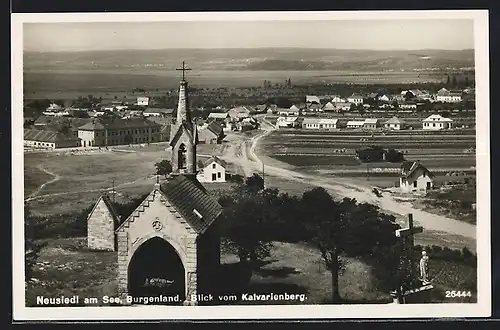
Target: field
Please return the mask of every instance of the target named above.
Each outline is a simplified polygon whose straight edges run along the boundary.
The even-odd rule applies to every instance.
[[[86,250],[86,238],[51,240],[43,250],[36,266],[32,281],[26,293],[26,304],[32,307],[36,301],[36,296],[55,297],[61,296],[100,297],[106,295],[115,296],[117,291],[116,274],[116,252],[94,252]],[[331,276],[321,260],[320,255],[315,249],[304,245],[275,242],[270,258],[264,261],[262,268],[254,272],[245,291],[251,293],[273,292],[278,293],[304,293],[308,299],[304,302],[310,304],[328,303],[330,299],[331,285]],[[393,299],[381,287],[372,267],[360,260],[346,257],[346,266],[339,279],[340,293],[344,303],[389,303]],[[474,267],[452,262],[433,260],[431,266],[435,275],[436,287],[432,298],[433,302],[472,302],[476,299],[475,295],[476,281]],[[471,291],[475,297],[467,299],[462,298],[448,299],[444,298],[444,290],[458,288]],[[222,264],[236,263],[237,259],[233,254],[222,253]],[[305,303],[299,301],[275,302],[282,304],[290,303],[300,304]]]
[[[55,69],[50,71],[38,70],[24,71],[24,99],[63,99],[72,100],[79,96],[91,94],[97,97],[116,96],[120,99],[127,95],[133,100],[132,89],[141,88],[152,91],[152,95],[163,95],[166,90],[178,88],[179,78],[178,72],[173,70],[149,70],[145,69],[97,70],[88,69],[84,70],[59,70]],[[188,76],[192,87],[203,88],[226,87],[236,86],[245,87],[261,86],[265,79],[282,82],[290,76],[295,84],[322,83],[359,83],[360,81],[364,84],[399,84],[421,82],[443,82],[443,76],[432,76],[414,73],[386,73],[388,72],[354,74],[354,72],[322,71],[212,71],[194,72]]]
[[[419,161],[435,175],[434,183],[437,188],[453,183],[474,182],[476,161],[474,152],[475,146],[475,130],[454,130],[439,132],[428,132],[418,131],[375,133],[343,130],[339,131],[325,132],[295,129],[276,130],[263,139],[256,151],[266,164],[323,176],[348,178],[351,183],[382,188],[398,187],[400,163],[377,162],[363,163],[355,157],[355,150],[375,145],[402,151],[406,160]],[[474,183],[461,193],[453,192],[456,188],[446,194],[438,193],[430,194],[425,198],[413,197],[414,206],[430,212],[441,214],[472,223],[476,223],[476,213],[472,206],[475,202],[476,191]]]
[[[169,159],[170,155],[166,149],[169,144],[163,143],[143,147],[137,146],[130,147],[126,146],[116,147],[114,151],[96,151],[73,154],[69,152],[52,152],[24,153],[24,166],[25,198],[38,189],[42,183],[46,183],[30,201],[30,206],[35,213],[46,215],[77,211],[84,209],[93,204],[103,192],[112,190],[114,184],[116,193],[115,197],[118,202],[123,202],[151,191],[156,179],[156,171],[155,164],[163,159]],[[208,154],[217,153],[216,149],[224,145],[200,145],[199,150],[200,154]],[[53,180],[56,174],[57,179]]]
[[[338,131],[334,132],[325,132],[288,129],[275,131],[264,139],[258,151],[260,153],[297,167],[301,169],[331,171],[331,173],[342,172],[383,172],[382,168],[399,168],[400,164],[380,163],[361,164],[354,156],[357,149],[364,148],[374,145],[395,149],[403,152],[406,160],[419,160],[432,171],[456,169],[471,170],[475,165],[475,154],[469,150],[475,147],[475,130],[461,131],[457,134],[450,132],[425,132],[421,131],[408,133],[404,132],[392,132],[382,133]]]

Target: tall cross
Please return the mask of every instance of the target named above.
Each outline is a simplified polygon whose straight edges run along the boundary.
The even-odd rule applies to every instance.
[[[182,65],[182,67],[180,68],[178,68],[175,70],[182,71],[182,79],[184,82],[185,78],[185,71],[189,71],[193,69],[187,68],[185,67],[185,63],[183,60]]]
[[[395,235],[401,239],[403,244],[402,249],[403,249],[402,262],[404,266],[400,271],[404,272],[404,275],[408,275],[408,280],[412,282],[415,278],[415,271],[414,248],[414,235],[423,232],[423,227],[420,226],[416,227],[413,226],[413,214],[408,214],[408,224],[406,228],[399,229],[395,231]],[[410,284],[409,282],[404,284]]]

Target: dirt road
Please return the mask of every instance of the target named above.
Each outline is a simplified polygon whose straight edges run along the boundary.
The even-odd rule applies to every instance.
[[[413,208],[411,204],[398,202],[392,196],[385,194],[381,197],[377,197],[372,193],[371,188],[353,183],[347,178],[324,177],[317,175],[300,173],[296,171],[290,170],[275,166],[269,166],[264,164],[266,173],[270,175],[285,178],[287,179],[323,187],[332,193],[339,196],[354,198],[361,202],[366,202],[378,205],[381,209],[404,216],[412,212],[416,223],[423,226],[427,232],[444,232],[457,237],[463,237],[464,244],[475,251],[476,226],[471,224],[442,216],[428,213],[419,209]],[[265,131],[249,140],[241,140],[239,145],[235,146],[233,150],[244,150],[239,156],[226,154],[224,157],[230,161],[235,161],[243,167],[246,173],[262,169],[262,161],[255,152],[257,146],[260,140],[272,132],[274,129],[273,125],[265,125]],[[246,144],[251,144],[247,152]]]

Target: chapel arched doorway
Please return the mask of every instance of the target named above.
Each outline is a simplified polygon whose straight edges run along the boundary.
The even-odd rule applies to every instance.
[[[128,294],[133,297],[161,297],[169,298],[162,301],[153,302],[150,304],[179,305],[184,302],[186,293],[185,278],[185,269],[182,261],[173,246],[161,237],[153,237],[144,242],[135,252],[130,262],[128,270]],[[179,297],[173,301],[177,294]]]

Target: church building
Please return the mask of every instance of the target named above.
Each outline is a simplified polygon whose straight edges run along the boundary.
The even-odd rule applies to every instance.
[[[223,209],[197,179],[196,152],[198,141],[198,132],[188,107],[187,82],[184,78],[185,67],[183,62],[183,78],[180,84],[176,124],[172,125],[170,141],[172,173],[166,180],[155,185],[151,192],[131,214],[113,230],[118,258],[118,288],[120,296],[151,297],[150,304],[185,305],[197,305],[191,298],[198,293],[210,292],[210,285],[216,278],[220,263],[220,241],[216,221]],[[110,231],[109,221],[101,229]],[[96,230],[89,228],[88,232],[96,234]],[[100,244],[109,248],[113,244]],[[94,241],[89,235],[89,241]]]

